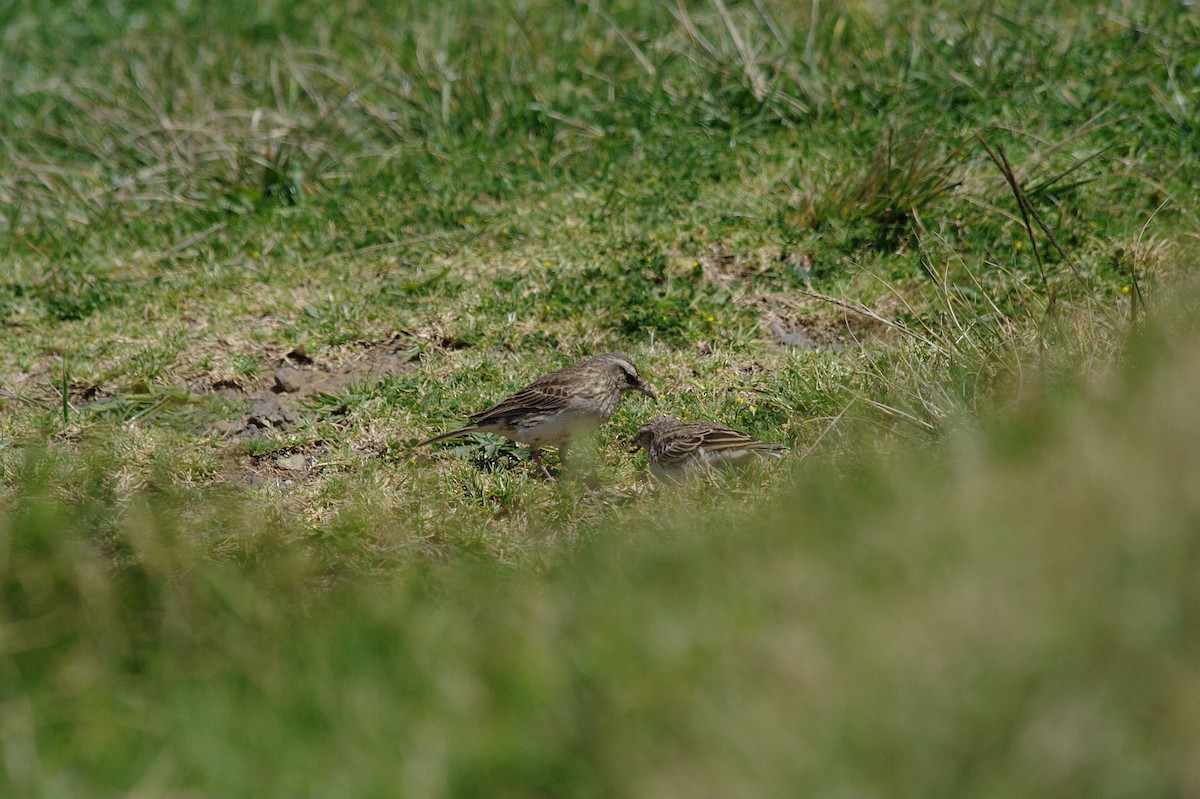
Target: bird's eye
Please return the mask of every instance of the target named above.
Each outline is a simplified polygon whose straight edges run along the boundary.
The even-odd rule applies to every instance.
[[[632,385],[637,385],[638,381],[637,377],[633,373],[625,372],[625,376],[627,384]]]

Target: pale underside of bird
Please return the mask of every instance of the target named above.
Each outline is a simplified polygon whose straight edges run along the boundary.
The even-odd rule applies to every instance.
[[[687,476],[711,467],[733,465],[758,457],[779,458],[788,448],[783,445],[763,442],[725,426],[707,421],[684,421],[664,416],[653,419],[639,428],[629,446],[631,453],[643,448],[647,451],[651,473],[662,482],[682,482]]]
[[[625,393],[636,390],[655,400],[656,394],[643,383],[636,367],[628,356],[620,353],[603,353],[547,374],[500,402],[469,417],[471,424],[433,437],[415,445],[423,446],[475,433],[493,433],[529,447],[531,457],[548,479],[550,474],[541,458],[540,448],[550,446],[558,448],[560,462],[564,462],[569,442],[588,436],[612,416]]]

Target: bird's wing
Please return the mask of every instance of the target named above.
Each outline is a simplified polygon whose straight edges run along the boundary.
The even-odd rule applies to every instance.
[[[695,456],[700,447],[704,444],[704,433],[707,426],[702,424],[692,423],[681,423],[660,434],[655,442],[655,455],[658,462],[666,464],[679,463]]]
[[[697,434],[705,448],[711,450],[738,449],[750,448],[762,443],[745,434],[722,425],[710,424],[703,427]]]
[[[486,409],[471,415],[469,419],[478,424],[484,424],[531,412],[560,410],[568,404],[569,394],[563,386],[548,384],[538,381]]]
[[[787,446],[759,441],[748,435],[724,426],[710,423],[696,424],[693,434],[698,441],[696,446],[712,453],[716,453],[733,450],[742,450],[766,453],[781,453],[787,450]]]

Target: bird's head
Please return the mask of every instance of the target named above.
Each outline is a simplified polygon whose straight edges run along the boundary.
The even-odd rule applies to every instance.
[[[633,391],[638,391],[653,399],[657,399],[657,394],[643,382],[637,368],[629,357],[621,353],[606,353],[595,357],[603,366],[614,381],[617,388],[623,393]]]
[[[632,439],[627,443],[627,452],[634,453],[641,449],[649,451],[660,432],[680,423],[672,417],[661,416],[653,419],[639,427]]]

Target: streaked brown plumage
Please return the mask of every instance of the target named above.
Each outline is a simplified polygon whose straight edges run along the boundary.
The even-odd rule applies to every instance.
[[[640,427],[628,446],[631,453],[643,448],[648,452],[650,472],[658,479],[665,482],[680,482],[691,472],[712,466],[736,463],[758,455],[777,458],[787,451],[786,446],[758,441],[743,433],[715,423],[703,421],[683,421],[661,415]]]
[[[520,444],[529,446],[531,456],[546,476],[550,476],[540,457],[540,448],[547,445],[557,447],[562,461],[569,441],[587,436],[614,414],[624,393],[636,390],[654,399],[656,394],[643,383],[636,367],[628,356],[620,353],[603,353],[547,374],[493,406],[470,416],[471,424],[430,438],[415,445],[422,446],[478,432],[498,434]]]

